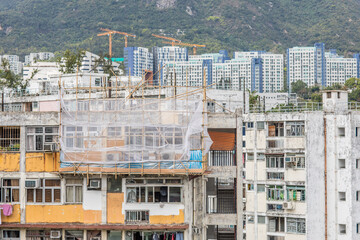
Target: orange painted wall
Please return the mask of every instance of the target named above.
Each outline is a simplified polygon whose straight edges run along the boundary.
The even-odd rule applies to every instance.
[[[20,164],[20,153],[0,153],[0,171],[10,172],[14,172],[19,171],[20,167],[19,162]]]
[[[19,223],[20,221],[20,206],[18,203],[17,205],[13,205],[13,211],[11,216],[4,216],[2,212],[1,210],[1,220],[2,222],[11,223]]]
[[[97,223],[101,223],[101,210],[83,210],[82,205],[26,205],[26,223],[93,223],[93,224]]]
[[[107,196],[107,221],[108,223],[119,224],[123,224],[125,219],[124,213],[123,215],[122,212],[122,205],[124,201],[124,193],[108,193]]]
[[[54,172],[59,171],[60,161],[59,162],[60,154],[58,153],[26,153],[26,171],[29,172]]]
[[[179,210],[179,215],[171,215],[167,216],[159,215],[150,215],[149,220],[150,224],[175,224],[184,223],[184,212],[183,210]]]

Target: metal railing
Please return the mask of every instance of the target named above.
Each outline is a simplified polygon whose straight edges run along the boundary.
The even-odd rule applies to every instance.
[[[315,111],[321,111],[323,108],[323,104],[319,102],[299,102],[295,104],[286,104],[288,105],[283,104],[279,104],[269,110],[264,110],[266,109],[262,106],[258,105],[249,105],[249,112],[251,113],[255,113],[276,112],[283,113],[290,112],[294,112]]]
[[[236,164],[236,155],[234,151],[217,151],[213,150],[208,152],[208,166],[235,166]]]

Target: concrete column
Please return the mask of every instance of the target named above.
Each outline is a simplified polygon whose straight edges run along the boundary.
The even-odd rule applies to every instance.
[[[26,214],[25,210],[26,200],[26,191],[25,187],[26,171],[26,127],[21,125],[20,130],[20,179],[19,183],[20,187],[19,193],[20,197],[20,222],[21,224],[25,224],[26,218],[25,219]]]
[[[242,127],[243,127],[242,114],[242,110],[240,109],[236,109],[236,159],[237,163],[236,170],[236,186],[237,196],[236,200],[237,206],[237,216],[236,239],[238,240],[242,240],[243,238],[243,173],[242,175],[243,169],[243,153],[242,148],[243,148],[242,144],[243,140]]]
[[[26,229],[20,229],[20,240],[26,240]]]
[[[105,174],[101,179],[101,195],[102,203],[101,202],[102,209],[102,224],[108,223],[107,222],[107,177]],[[103,238],[101,239],[105,239],[107,238]]]
[[[101,230],[101,239],[103,240],[107,240],[107,230]]]

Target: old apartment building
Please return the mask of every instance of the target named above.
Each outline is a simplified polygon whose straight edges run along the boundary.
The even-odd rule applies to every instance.
[[[291,107],[279,107],[264,111],[244,105],[244,99],[239,98],[231,105],[228,98],[221,103],[214,102],[215,96],[208,97],[205,88],[178,90],[176,97],[161,90],[146,88],[140,83],[133,87],[117,88],[117,82],[107,85],[105,79],[64,76],[57,84],[60,88],[57,95],[12,97],[6,100],[5,112],[0,112],[0,177],[1,239],[38,240],[42,239],[85,240],[121,239],[125,240],[242,239],[286,240],[291,239],[359,239],[360,216],[358,206],[360,199],[360,188],[357,183],[360,176],[360,155],[357,151],[360,139],[360,118],[359,105],[347,102],[347,91],[329,91],[323,93],[323,103],[297,104]]]

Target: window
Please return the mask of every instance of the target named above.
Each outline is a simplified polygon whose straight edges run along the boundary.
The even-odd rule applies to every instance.
[[[287,122],[286,125],[286,135],[289,136],[304,136],[305,130],[304,122]]]
[[[145,179],[147,180],[141,179],[126,179],[126,198],[128,203],[138,203],[142,202],[153,203],[153,202],[158,203],[163,202],[161,203],[181,202],[182,196],[182,190],[181,179]]]
[[[0,151],[7,152],[15,151],[19,151],[20,149],[20,127],[0,127]]]
[[[66,202],[69,203],[82,203],[83,199],[82,198],[83,180],[81,179],[67,179],[66,182]]]
[[[272,185],[274,186],[269,186],[267,190],[267,196],[268,200],[279,201],[285,200],[284,199],[284,193],[283,186]]]
[[[19,179],[2,179],[2,187],[0,193],[0,201],[3,202],[7,202],[11,203],[15,202],[19,202]]]
[[[54,179],[41,179],[40,182],[40,186],[39,188],[31,189],[27,189],[27,202],[38,203],[60,203],[61,201],[61,191],[60,180]]]
[[[261,224],[265,224],[265,216],[258,216],[258,223]]]
[[[271,137],[277,137],[284,136],[284,123],[280,122],[270,123],[269,121],[268,126],[268,136]]]
[[[260,193],[261,192],[265,192],[265,185],[263,184],[258,184],[257,187],[257,192]]]
[[[266,167],[269,168],[284,168],[284,157],[282,156],[270,156],[272,157],[267,157],[266,160]]]
[[[248,223],[254,223],[254,216],[252,215],[248,215],[247,217]]]
[[[95,78],[95,86],[101,86],[101,78]]]
[[[247,160],[250,161],[254,160],[254,154],[252,153],[247,153]]]
[[[81,127],[64,127],[65,132],[63,136],[65,140],[65,146],[68,148],[82,148],[83,146],[83,128]]]
[[[345,163],[345,159],[338,159],[339,167],[339,169],[345,169],[346,167]]]
[[[286,166],[288,168],[292,168],[301,169],[305,168],[305,156],[303,154],[297,155],[288,154],[285,158]]]
[[[359,169],[360,167],[360,159],[356,159],[356,168]]]
[[[247,122],[247,128],[249,129],[254,127],[254,123],[252,122]]]
[[[83,238],[83,231],[79,230],[66,230],[65,233],[65,240],[82,240]]]
[[[2,233],[2,238],[0,239],[7,240],[11,240],[20,239],[20,231],[16,230],[3,230]]]
[[[356,201],[360,201],[360,191],[356,191]]]
[[[50,235],[51,230],[26,230],[26,240],[51,240]]]
[[[287,200],[294,201],[305,201],[305,187],[303,186],[288,186],[286,187],[287,191]]]
[[[359,234],[360,232],[360,223],[357,223],[356,226],[356,233]]]
[[[262,120],[261,122],[257,122],[257,128],[258,130],[263,129],[265,128],[265,124]]]
[[[346,224],[339,224],[339,234],[346,234]]]
[[[356,127],[355,130],[355,136],[358,137],[360,136],[360,127]]]
[[[125,217],[126,223],[132,223],[145,222],[149,222],[149,211],[126,211],[126,219]]]
[[[282,172],[267,172],[267,179],[270,180],[284,180],[284,173]]]
[[[343,127],[339,127],[338,130],[338,135],[341,137],[345,137],[345,128]]]
[[[306,226],[305,219],[299,218],[287,218],[287,232],[291,233],[304,234],[306,233]]]
[[[58,127],[44,127],[40,126],[38,127],[27,127],[26,136],[27,147],[27,151],[44,151],[44,146],[47,145],[53,145],[57,142],[58,134]]]
[[[249,191],[253,191],[254,189],[254,184],[247,184],[247,190]]]
[[[265,155],[263,153],[259,153],[258,152],[257,157],[258,162],[260,159],[260,161],[265,160]]]
[[[108,178],[107,187],[107,192],[114,193],[121,193],[122,191],[122,179],[120,178],[114,179],[116,178]]]
[[[346,201],[346,192],[339,192],[339,200],[342,201]]]

